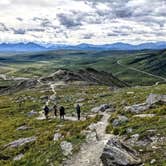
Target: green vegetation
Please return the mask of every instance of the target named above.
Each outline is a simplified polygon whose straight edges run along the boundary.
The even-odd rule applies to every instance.
[[[129,67],[134,67],[141,70],[154,74],[165,77],[165,72],[166,74],[165,67],[165,51],[152,51],[148,50],[142,51],[86,51],[67,51],[60,50],[62,51],[55,51],[36,53],[32,53],[16,54],[5,57],[5,60],[2,60],[0,70],[10,76],[21,77],[38,77],[45,76],[54,72],[60,68],[65,68],[73,70],[76,70],[89,67],[104,71],[113,73],[117,77],[122,80],[125,81],[131,85],[151,85],[157,82],[162,82],[162,79],[153,77],[143,73],[129,69],[127,67],[119,65],[117,62],[120,60],[121,62]],[[4,55],[0,55],[0,57],[4,58]]]
[[[151,93],[161,94],[165,94],[166,87],[165,85],[161,85],[159,86],[140,87],[136,88],[124,89],[114,95],[115,96],[111,99],[116,106],[116,112],[111,116],[110,120],[110,124],[107,128],[107,133],[112,133],[116,135],[119,135],[128,139],[133,135],[135,134],[139,134],[139,139],[142,140],[150,139],[150,137],[155,136],[166,138],[166,106],[162,104],[157,104],[155,107],[143,112],[145,114],[155,114],[155,116],[153,117],[146,117],[144,118],[134,117],[134,114],[127,112],[124,111],[124,109],[125,105],[129,105],[141,103],[145,102],[146,97]],[[143,161],[148,164],[152,159],[156,159],[156,163],[160,166],[160,165],[164,166],[166,164],[165,161],[165,157],[164,153],[166,150],[166,146],[165,142],[159,141],[157,150],[152,148],[148,146],[141,145],[133,148],[137,150],[143,149],[140,153]],[[113,120],[117,118],[118,115],[124,115],[129,118],[129,121],[121,124],[122,125],[117,126],[113,126],[112,124]],[[134,92],[134,94],[127,95],[127,92]],[[132,129],[132,131],[128,133],[128,129]]]
[[[133,114],[124,111],[124,107],[131,105],[145,102],[146,97],[151,93],[161,94],[165,94],[166,90],[166,85],[153,85],[157,82],[162,82],[161,79],[133,70],[127,67],[132,67],[155,74],[160,76],[165,77],[165,51],[133,51],[129,52],[125,51],[105,51],[101,52],[93,51],[58,51],[51,52],[23,54],[15,55],[17,54],[8,55],[1,63],[1,74],[5,74],[9,77],[26,77],[31,78],[36,77],[47,76],[60,68],[66,68],[72,70],[78,70],[84,68],[91,67],[100,70],[111,72],[116,76],[131,85],[152,85],[150,86],[138,86],[130,88],[124,88],[113,91],[107,86],[83,86],[76,85],[60,86],[56,88],[58,106],[63,105],[66,109],[67,116],[75,116],[74,105],[78,99],[83,99],[81,103],[82,116],[88,117],[85,121],[62,121],[58,119],[38,120],[35,118],[40,115],[29,116],[28,114],[32,109],[40,113],[45,102],[42,97],[50,96],[52,93],[49,86],[44,85],[35,89],[31,89],[18,92],[14,94],[0,96],[0,156],[0,165],[12,166],[27,165],[35,166],[52,165],[60,165],[65,158],[60,147],[60,143],[65,140],[71,142],[74,148],[72,152],[77,152],[82,144],[85,140],[85,136],[82,132],[92,123],[99,121],[101,116],[97,115],[93,117],[89,117],[91,108],[104,104],[111,104],[116,108],[116,112],[112,114],[109,125],[106,131],[129,139],[133,134],[139,134],[139,139],[143,140],[155,135],[162,137],[166,137],[166,106],[160,104],[144,112],[157,115],[150,118],[143,118],[133,117]],[[165,142],[159,142],[157,150],[148,147],[136,146],[134,148],[139,151],[146,166],[148,166],[152,159],[156,159],[157,165],[165,166],[165,156],[166,146]],[[5,145],[15,140],[35,136],[38,138],[35,142],[27,144],[18,148],[4,148]],[[130,120],[116,127],[112,125],[113,120],[119,115],[125,115]],[[19,81],[11,80],[11,81],[0,79],[0,88],[6,87],[11,85],[15,85]],[[53,141],[53,137],[56,132],[61,133],[63,137],[58,141]],[[21,153],[25,155],[20,161],[13,161],[13,158]],[[21,126],[26,126],[31,129],[26,130],[16,130]],[[25,100],[20,104],[16,101],[21,97]],[[130,128],[132,128],[131,132],[126,131]],[[118,64],[119,60],[123,65]],[[152,133],[148,131],[153,131]]]
[[[87,126],[100,120],[101,116],[91,117],[84,121],[78,121],[74,122],[68,121],[60,121],[59,119],[45,120],[36,120],[36,116],[28,116],[28,113],[33,109],[38,112],[42,110],[43,103],[40,99],[41,96],[51,95],[53,93],[49,91],[44,91],[40,88],[35,90],[25,91],[19,92],[13,95],[0,97],[0,110],[1,114],[0,121],[0,130],[1,134],[0,139],[0,146],[1,150],[0,155],[1,160],[0,165],[51,165],[49,164],[59,165],[63,160],[65,158],[60,147],[60,142],[64,140],[70,141],[74,147],[73,152],[77,152],[81,144],[85,141],[85,136],[80,132],[87,128]],[[107,132],[129,137],[134,134],[140,134],[140,139],[141,139],[149,135],[148,130],[156,129],[153,134],[159,134],[164,137],[166,136],[166,122],[165,117],[166,113],[166,109],[165,105],[158,105],[154,108],[146,111],[146,113],[155,113],[156,117],[142,119],[140,118],[132,118],[133,114],[124,112],[124,106],[144,102],[147,96],[151,93],[163,94],[165,93],[166,85],[151,86],[147,87],[125,88],[114,92],[108,89],[110,87],[102,86],[71,86],[61,87],[57,88],[58,104],[59,105],[63,104],[66,108],[66,112],[69,116],[74,114],[74,107],[73,105],[77,99],[84,98],[82,109],[82,116],[90,115],[90,109],[104,103],[110,103],[114,105],[117,111],[111,115],[110,124],[107,128]],[[153,153],[154,149],[143,148],[144,152],[141,152],[144,160],[148,163],[151,159],[155,158],[159,164],[164,163],[165,158],[163,151],[165,151],[165,144],[162,144],[157,153]],[[3,149],[4,145],[20,138],[32,137],[30,136],[36,136],[37,140],[33,143],[27,144],[18,148],[9,148]],[[124,115],[129,118],[129,122],[123,124],[115,128],[112,126],[112,122],[118,114]],[[25,97],[29,98],[19,107],[18,103],[15,102],[19,96]],[[54,142],[53,137],[57,130],[63,137],[58,141]],[[13,158],[22,152],[24,156],[20,161],[13,161]],[[25,125],[31,128],[28,130],[15,130],[22,125]],[[126,129],[131,128],[133,129],[131,133],[127,134]],[[134,94],[127,94],[127,92],[134,92]],[[134,147],[137,149],[141,147]]]

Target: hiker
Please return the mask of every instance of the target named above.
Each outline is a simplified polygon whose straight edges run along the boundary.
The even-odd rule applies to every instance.
[[[54,105],[53,108],[54,113],[55,117],[57,117],[57,113],[58,109],[57,110],[57,105]]]
[[[62,105],[59,109],[60,115],[60,119],[63,119],[64,121],[65,109]]]
[[[80,119],[80,117],[81,109],[79,104],[78,103],[76,107],[76,111],[78,119],[79,121]]]
[[[46,119],[48,119],[49,107],[46,105],[45,104],[44,111],[44,112]]]

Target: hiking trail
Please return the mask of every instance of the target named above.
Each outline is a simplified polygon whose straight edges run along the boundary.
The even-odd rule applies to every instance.
[[[96,128],[97,135],[99,139],[95,141],[91,142],[84,143],[81,147],[80,151],[76,154],[73,155],[72,158],[64,163],[64,166],[102,166],[102,161],[101,163],[100,156],[101,156],[106,143],[114,135],[108,134],[106,134],[105,131],[108,124],[108,119],[110,118],[110,114],[106,113],[102,113],[103,116],[101,120],[97,123]]]

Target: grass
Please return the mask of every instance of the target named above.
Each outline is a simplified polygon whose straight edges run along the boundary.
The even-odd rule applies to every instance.
[[[33,109],[38,112],[41,111],[44,103],[40,98],[43,96],[49,96],[53,93],[46,89],[47,87],[38,88],[19,92],[10,95],[0,96],[0,114],[1,112],[0,121],[0,146],[1,150],[0,155],[0,165],[13,166],[26,165],[24,166],[32,165],[38,166],[49,165],[60,165],[66,157],[64,156],[60,147],[61,141],[70,141],[73,145],[73,153],[76,153],[79,149],[81,145],[85,140],[85,136],[81,133],[92,123],[94,123],[100,120],[101,116],[97,116],[86,120],[73,122],[69,121],[60,121],[59,118],[51,120],[45,120],[41,121],[35,120],[36,116],[29,117],[28,113]],[[84,116],[91,114],[90,109],[101,104],[111,104],[116,108],[116,112],[111,116],[109,125],[107,128],[107,133],[112,133],[123,136],[129,137],[134,134],[139,134],[141,139],[147,136],[149,129],[156,129],[155,135],[159,134],[164,137],[166,137],[166,122],[165,118],[166,114],[166,105],[158,105],[154,108],[146,111],[146,113],[152,113],[156,114],[156,117],[143,119],[139,118],[133,118],[133,114],[124,112],[124,106],[144,102],[147,96],[151,93],[164,94],[166,89],[166,85],[152,86],[136,86],[138,87],[120,89],[116,91],[111,91],[109,87],[105,86],[84,86],[74,85],[58,87],[56,90],[58,98],[57,102],[59,106],[62,105],[66,108],[66,115],[75,115],[75,110],[74,105],[78,99],[85,99],[82,103],[81,109]],[[166,147],[164,143],[156,152],[152,149],[143,148],[142,157],[143,161],[145,161],[145,165],[148,165],[152,159],[156,159],[158,165],[165,165],[165,159],[164,152]],[[32,137],[30,136],[36,136],[37,140],[33,143],[27,144],[18,148],[3,148],[4,145],[20,138]],[[127,116],[129,118],[129,122],[123,124],[117,127],[112,127],[112,122],[119,114]],[[63,137],[58,141],[54,142],[53,137],[56,132],[62,133]],[[32,129],[22,131],[15,130],[22,125],[26,125]],[[20,161],[13,161],[13,158],[21,153],[25,155]],[[16,101],[20,96],[26,100],[24,101],[20,108],[19,105]],[[129,128],[133,128],[132,133],[128,133],[125,131]],[[141,147],[136,147],[134,148],[138,149]]]
[[[42,110],[43,103],[39,98],[44,95],[50,95],[52,92],[44,92],[36,90],[35,91],[27,91],[19,92],[13,95],[7,96],[0,96],[0,110],[1,114],[0,121],[0,130],[1,134],[0,139],[0,146],[1,150],[0,155],[0,165],[42,165],[60,165],[65,158],[60,147],[60,142],[64,140],[70,141],[73,145],[73,153],[78,151],[81,144],[85,141],[85,137],[81,131],[85,130],[91,123],[95,123],[100,120],[101,116],[97,115],[96,117],[90,118],[84,121],[78,121],[74,122],[68,121],[63,121],[56,119],[49,121],[46,120],[40,121],[35,120],[36,116],[30,118],[27,113],[33,109],[38,112],[38,111]],[[66,109],[66,113],[71,115],[75,111],[73,105],[74,101],[80,97],[79,95],[77,96],[74,95],[76,92],[82,94],[85,90],[89,93],[93,92],[94,87],[88,87],[89,89],[80,90],[78,86],[76,89],[73,87],[67,87],[63,89],[58,89],[57,92],[60,97],[58,103],[59,105],[63,104]],[[4,149],[3,146],[8,143],[21,138],[31,137],[32,136],[37,136],[37,141],[33,143],[27,144],[18,148],[8,148]],[[53,141],[53,137],[56,131],[62,134],[63,138],[56,142]],[[20,108],[18,103],[16,103],[17,99],[21,96],[27,99]],[[13,158],[20,153],[24,153],[24,157],[19,161],[13,161]],[[29,130],[21,131],[15,130],[22,125],[25,125],[31,128]],[[89,104],[88,106],[82,109],[82,114],[86,113],[87,109],[91,108]],[[67,95],[64,98],[64,92]],[[67,99],[71,96],[71,100]]]
[[[108,134],[109,133],[112,133],[116,135],[120,135],[121,137],[125,137],[125,139],[129,139],[132,135],[137,134],[139,134],[139,139],[142,140],[149,138],[153,136],[164,137],[166,138],[166,105],[161,104],[157,104],[155,107],[145,111],[143,113],[151,114],[155,114],[156,116],[149,118],[143,118],[133,117],[134,114],[127,112],[124,111],[124,106],[129,105],[136,104],[145,102],[146,97],[151,93],[161,94],[165,94],[166,86],[164,85],[158,85],[160,86],[139,87],[128,89],[124,89],[119,92],[116,93],[111,100],[113,101],[116,106],[116,112],[112,115],[110,119],[110,123],[106,130]],[[143,146],[134,147],[136,150],[143,149],[143,152],[140,152],[140,155],[146,166],[147,165],[148,165],[152,159],[155,159],[158,166],[163,166],[166,164],[165,159],[166,144],[159,141],[157,146],[158,148],[157,150],[152,148],[153,147],[145,146],[141,145]],[[117,118],[118,115],[124,115],[128,117],[129,121],[121,124],[122,125],[117,126],[113,126],[112,124],[113,120]],[[133,94],[127,95],[127,92],[134,92]],[[129,134],[128,129],[132,129],[132,130]],[[153,133],[150,132],[152,129]]]
[[[165,77],[165,53],[160,51],[100,51],[102,52],[96,51],[67,51],[60,50],[62,51],[44,52],[36,54],[34,53],[19,55],[15,55],[9,56],[6,61],[1,63],[4,64],[3,69],[1,73],[6,74],[10,76],[20,77],[26,77],[30,78],[35,77],[47,76],[55,71],[60,68],[66,68],[72,70],[77,70],[89,67],[108,72],[112,73],[120,79],[127,82],[131,85],[152,85],[157,82],[163,81],[147,75],[142,73],[137,72],[117,64],[118,59],[119,60],[128,66],[133,67],[155,74]]]

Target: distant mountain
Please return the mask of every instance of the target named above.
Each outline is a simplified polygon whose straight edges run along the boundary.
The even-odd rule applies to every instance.
[[[0,44],[0,51],[3,52],[18,52],[25,51],[23,52],[30,51],[39,51],[58,50],[97,50],[101,51],[106,50],[142,50],[149,49],[153,50],[166,49],[166,42],[147,43],[145,43],[137,45],[133,45],[125,43],[121,43],[121,42],[111,44],[97,45],[90,44],[84,43],[77,45],[58,44],[51,44],[53,45],[48,44],[40,45],[35,43],[29,42],[31,43],[17,43],[13,44],[9,43],[4,43]]]
[[[0,44],[0,51],[3,52],[25,52],[34,51],[38,51],[47,50],[46,48],[35,43],[30,42],[28,43],[4,43]]]
[[[125,43],[117,42],[119,43],[108,44],[100,45],[96,45],[84,43],[77,45],[56,45],[49,47],[52,49],[60,49],[77,50],[138,50],[153,49],[151,50],[156,49],[154,50],[162,49],[166,49],[166,42],[147,43],[145,43],[137,45],[133,45]]]

